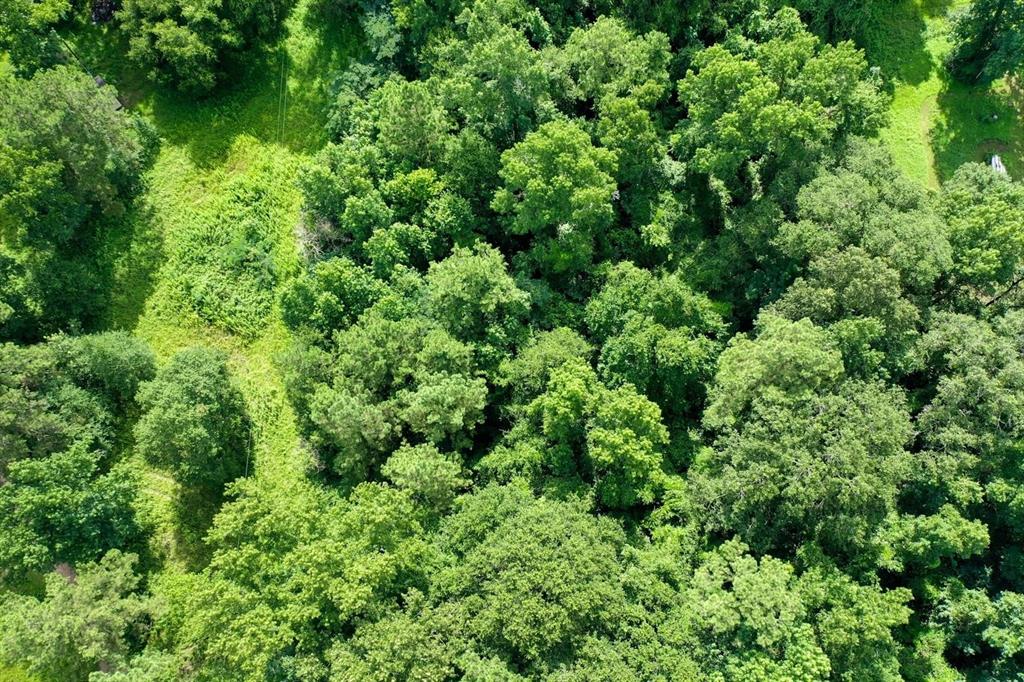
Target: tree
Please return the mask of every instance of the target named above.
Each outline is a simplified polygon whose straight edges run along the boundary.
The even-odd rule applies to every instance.
[[[567,660],[588,637],[610,632],[609,627],[627,614],[626,596],[618,577],[620,572],[619,555],[623,545],[622,531],[611,520],[594,518],[576,504],[532,498],[520,489],[504,490],[494,486],[461,501],[455,513],[446,523],[441,547],[447,564],[432,579],[431,593],[445,605],[435,625],[455,639],[455,646],[467,649],[483,660],[491,659],[498,670],[530,675],[551,671]]]
[[[474,240],[471,209],[467,201],[446,186],[446,179],[430,168],[407,170],[389,168],[390,162],[400,163],[398,158],[392,159],[380,149],[381,141],[375,144],[361,136],[350,135],[336,145],[328,145],[300,173],[299,181],[315,240],[307,248],[314,254],[334,255],[341,252],[359,262],[372,264],[375,276],[390,279],[399,265],[425,271],[429,263],[444,257],[456,245],[468,245]],[[384,110],[379,116],[396,116],[392,110]],[[402,122],[392,123],[395,130],[404,130]],[[366,126],[376,126],[371,117]],[[398,164],[404,169],[410,164]]]
[[[15,580],[29,570],[48,570],[58,562],[76,563],[98,559],[106,549],[123,547],[139,539],[133,506],[137,483],[134,472],[118,460],[121,434],[131,422],[130,406],[138,382],[153,376],[153,357],[147,346],[123,333],[112,332],[93,336],[57,338],[49,343],[25,347],[3,345],[0,357],[0,509],[8,521],[0,533],[0,571]]]
[[[514,234],[532,236],[532,245],[527,255],[532,265],[544,273],[558,274],[585,269],[594,259],[600,234],[612,224],[614,217],[612,201],[616,186],[614,179],[617,161],[615,153],[593,145],[588,134],[576,122],[556,121],[542,126],[517,145],[503,153],[500,175],[505,184],[495,195],[492,205],[497,212],[509,215],[508,228]]]
[[[906,363],[906,354],[914,338],[919,317],[919,310],[903,296],[898,273],[888,267],[882,259],[869,257],[861,248],[852,247],[816,258],[810,263],[808,278],[797,278],[780,299],[765,309],[765,314],[773,314],[795,321],[805,318],[829,330],[843,355],[844,365],[848,373],[863,376],[871,376],[888,368],[901,369]]]
[[[47,570],[59,563],[75,564],[96,559],[107,549],[123,547],[137,540],[140,533],[133,506],[138,484],[135,473],[123,465],[105,472],[100,466],[98,455],[79,445],[41,459],[24,459],[8,465],[5,482],[0,488],[0,510],[7,521],[0,537],[0,568],[8,578],[19,578],[27,572]]]
[[[592,102],[615,97],[629,97],[635,99],[643,108],[653,108],[669,90],[668,64],[671,56],[667,36],[656,31],[637,37],[621,19],[602,16],[585,28],[576,28],[566,42],[561,54],[568,79],[572,87],[568,94],[572,98]]]
[[[550,107],[553,76],[551,67],[533,45],[546,45],[550,39],[547,23],[524,3],[513,0],[476,0],[456,17],[457,35],[440,44],[437,57],[431,61],[440,80],[444,101],[460,115],[466,126],[501,148],[513,145],[536,126],[541,113]]]
[[[530,296],[520,289],[507,271],[504,259],[498,249],[479,243],[473,250],[459,248],[445,260],[432,264],[424,281],[424,306],[428,315],[457,339],[474,347],[482,367],[493,367],[503,354],[519,343],[525,330],[524,322],[530,306]]]
[[[1019,3],[1012,0],[981,0],[972,4],[956,14],[952,26],[953,49],[947,58],[952,74],[962,81],[988,83],[999,79],[1008,74],[1017,74],[1024,65],[1024,10]]]
[[[875,12],[884,12],[886,8],[883,3],[872,0],[799,0],[792,5],[806,17],[810,28],[831,42],[847,39],[851,39],[859,43],[864,39],[866,31],[870,29],[873,21],[880,20]]]
[[[239,2],[232,0],[190,0],[184,3],[164,0],[126,0],[117,15],[122,27],[129,40],[128,56],[154,76],[184,90],[201,93],[210,91],[223,77],[236,58],[246,51],[272,44],[282,33],[285,19],[294,5],[294,0],[266,0],[262,2]]]
[[[874,586],[861,586],[833,568],[821,565],[799,575],[791,564],[768,555],[757,559],[742,542],[732,539],[706,554],[683,593],[681,604],[674,608],[661,629],[669,645],[686,649],[699,665],[700,677],[725,680],[822,679],[853,680],[862,679],[899,680],[898,643],[894,636],[894,629],[907,623],[910,611],[905,605],[910,596],[907,590],[883,591]]]
[[[281,295],[282,316],[286,325],[294,331],[305,332],[320,343],[327,343],[334,331],[343,329],[354,323],[363,311],[372,306],[384,293],[384,285],[365,269],[343,256],[318,262],[306,272],[290,282]]]
[[[94,251],[96,222],[123,214],[140,185],[141,175],[153,156],[155,136],[150,126],[137,116],[117,109],[114,90],[108,86],[98,87],[90,76],[65,66],[36,73],[31,79],[6,79],[0,82],[0,118],[7,122],[0,131],[0,257],[10,263],[13,276],[3,282],[0,299],[6,301],[7,315],[0,314],[0,337],[35,340],[51,332],[92,322],[99,304],[95,266],[87,256]]]
[[[22,666],[31,673],[45,678],[85,682],[93,671],[112,672],[127,666],[130,654],[141,649],[145,642],[153,610],[151,601],[140,593],[140,576],[135,572],[137,556],[111,550],[97,562],[80,566],[76,573],[69,577],[56,572],[46,574],[46,594],[43,599],[9,594],[4,600],[4,614],[0,620],[0,659],[7,663]]]
[[[958,284],[967,289],[967,295],[981,296],[983,302],[990,305],[1015,292],[1021,281],[1024,244],[1020,226],[1024,225],[1024,185],[1011,181],[991,168],[977,164],[964,164],[943,187],[940,209],[949,226],[949,238],[953,251],[953,272]]]
[[[525,475],[540,489],[551,483],[571,486],[575,480],[592,486],[600,506],[610,509],[624,509],[654,503],[664,484],[663,451],[668,442],[668,432],[662,422],[659,406],[644,397],[630,384],[611,389],[601,383],[589,365],[574,358],[550,369],[546,390],[525,407],[523,416],[498,447],[480,462],[479,467],[501,481]]]
[[[253,682],[266,679],[268,672],[284,677],[295,671],[324,674],[322,659],[331,642],[331,633],[352,631],[357,623],[370,622],[398,609],[399,600],[413,589],[426,590],[424,575],[435,559],[424,537],[420,511],[409,492],[378,484],[361,484],[345,499],[310,485],[284,490],[245,480],[240,485],[243,495],[219,513],[209,534],[214,558],[202,573],[177,576],[167,585],[171,606],[164,622],[173,627],[175,643],[202,680],[237,679]]]
[[[16,73],[23,76],[29,76],[37,69],[53,66],[61,52],[52,26],[67,16],[71,4],[65,0],[3,0],[0,4],[0,49],[7,53]]]
[[[158,371],[154,379],[141,385],[137,398],[143,413],[135,427],[136,448],[150,463],[169,469],[182,485],[211,491],[218,495],[223,485],[244,473],[250,446],[248,421],[243,401],[228,372],[227,356],[224,352],[202,347],[193,347],[180,352]]]
[[[395,451],[387,460],[381,470],[382,475],[400,488],[409,491],[416,500],[437,511],[446,511],[456,496],[457,492],[468,485],[469,480],[464,477],[461,463],[457,458],[443,454],[434,446],[428,443],[416,446],[404,446]]]
[[[664,199],[663,190],[669,186],[666,169],[667,149],[659,130],[636,98],[630,97],[603,98],[600,105],[600,116],[597,123],[597,135],[601,145],[616,153],[618,160],[616,179],[620,187],[620,199],[623,207],[636,224],[642,225],[655,219],[655,203]],[[647,246],[666,247],[665,241],[670,235],[647,232],[641,226],[641,234]],[[638,257],[643,254],[634,239],[626,239],[619,247],[623,253]]]
[[[693,66],[678,85],[680,98],[687,108],[687,116],[677,129],[675,147],[696,173],[702,174],[727,207],[733,201],[744,201],[771,190],[777,181],[792,182],[785,176],[800,172],[821,157],[822,153],[850,134],[869,133],[881,126],[884,100],[876,85],[869,80],[864,55],[849,42],[825,46],[805,29],[794,9],[781,10],[745,40],[733,40],[706,48],[694,57]]]
[[[735,337],[722,355],[703,422],[717,432],[714,448],[702,453],[689,473],[699,504],[707,505],[710,528],[739,533],[742,540],[763,551],[790,551],[804,543],[815,542],[841,562],[871,561],[873,535],[895,506],[900,489],[910,474],[910,456],[905,449],[913,432],[904,397],[898,388],[846,378],[841,354],[826,333],[806,320],[795,322],[765,316],[757,338]]]
[[[392,164],[407,172],[419,167],[430,167],[440,159],[448,133],[453,125],[436,91],[438,84],[433,81],[409,81],[393,76],[370,95],[367,102],[368,116],[374,138],[385,158]]]
[[[543,392],[547,386],[553,370],[573,360],[583,360],[588,363],[593,350],[589,343],[580,335],[567,327],[560,327],[553,330],[539,332],[523,345],[514,357],[508,358],[501,363],[496,383],[509,391],[510,397],[503,402],[510,411],[514,412],[522,408]]]
[[[774,246],[788,258],[802,264],[848,246],[858,246],[872,256],[881,259],[892,269],[899,273],[901,286],[908,294],[931,295],[942,277],[948,275],[953,265],[949,231],[945,222],[929,201],[925,192],[897,170],[888,152],[881,146],[855,137],[846,144],[839,162],[832,168],[824,168],[797,194],[795,220],[784,223],[772,239]]]
[[[721,319],[707,298],[691,290],[676,273],[657,276],[626,261],[616,265],[607,272],[604,286],[589,301],[586,308],[586,320],[593,339],[600,345],[599,371],[606,382],[613,386],[629,383],[659,405],[665,414],[675,416],[695,413],[701,406],[704,391],[703,384],[713,375],[715,362],[725,330]]]
[[[427,442],[457,451],[472,443],[470,435],[483,418],[488,392],[485,380],[476,375],[473,349],[424,319],[414,318],[391,320],[378,315],[367,315],[357,324],[335,337],[337,350],[324,381],[315,385],[309,412],[311,439],[321,458],[336,474],[353,483],[374,477],[388,455],[405,438],[412,442]]]

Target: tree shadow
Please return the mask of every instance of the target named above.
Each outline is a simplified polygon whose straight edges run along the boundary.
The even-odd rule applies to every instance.
[[[212,554],[210,545],[206,542],[206,535],[223,501],[223,493],[200,488],[192,489],[182,487],[173,503],[174,519],[174,537],[177,551],[190,570],[200,570],[208,564]]]
[[[939,17],[947,14],[952,7],[956,4],[956,0],[917,0],[923,14],[930,17]]]
[[[68,40],[77,62],[92,75],[100,76],[116,88],[126,105],[148,114],[163,140],[185,149],[191,161],[200,168],[210,168],[224,162],[237,136],[249,135],[264,143],[280,145],[293,152],[303,153],[315,150],[325,142],[324,124],[333,101],[335,81],[350,59],[363,48],[359,25],[307,28],[306,3],[302,2],[289,18],[284,36],[274,47],[249,50],[231,60],[215,91],[205,96],[184,93],[155,81],[153,77],[127,60],[128,37],[114,24],[94,25],[83,16],[76,19],[69,31]]]
[[[937,66],[926,45],[927,26],[924,20],[925,10],[914,0],[899,0],[892,3],[878,3],[872,17],[863,31],[861,43],[866,53],[869,64],[880,69],[884,78],[889,81],[896,80],[913,85],[926,81]],[[925,0],[926,5],[948,4],[951,0]]]
[[[945,75],[943,85],[936,102],[940,111],[931,132],[931,142],[937,173],[941,182],[949,179],[962,164],[970,162],[988,163],[993,154],[998,154],[1004,162],[1010,175],[1015,178],[1021,178],[1024,171],[1024,133],[1020,122],[1019,96],[1012,87],[1008,88],[1000,83],[992,87],[965,85]]]
[[[132,330],[144,311],[146,302],[156,286],[156,275],[165,258],[163,235],[156,224],[153,207],[148,202],[138,201],[120,219],[108,222],[99,230],[96,266],[104,283],[103,290],[106,297],[104,312],[101,316],[102,328]]]

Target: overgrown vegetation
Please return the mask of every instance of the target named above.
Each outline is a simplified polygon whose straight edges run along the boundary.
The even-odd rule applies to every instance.
[[[1024,675],[1024,472],[1020,465],[1023,377],[1024,186],[1017,181],[1022,137],[1011,91],[1020,75],[1020,27],[1013,3],[732,0],[722,3],[465,0],[447,3],[129,3],[104,24],[60,3],[0,0],[0,173],[0,544],[0,679],[120,681],[558,680],[1012,680]],[[989,153],[999,152],[1010,175],[988,167]]]

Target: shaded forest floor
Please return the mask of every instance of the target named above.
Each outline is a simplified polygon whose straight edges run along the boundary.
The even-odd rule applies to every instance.
[[[892,82],[894,89],[889,121],[881,136],[892,152],[898,166],[911,177],[934,189],[964,163],[972,161],[987,162],[992,154],[1000,154],[1012,177],[1020,179],[1024,173],[1024,93],[1004,80],[989,86],[968,86],[951,79],[942,62],[950,49],[948,12],[964,6],[967,0],[898,0],[881,10],[875,26],[869,30],[864,43],[870,63],[879,67],[884,78]]]

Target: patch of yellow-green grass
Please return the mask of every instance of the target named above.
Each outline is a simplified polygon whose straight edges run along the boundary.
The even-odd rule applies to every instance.
[[[37,682],[37,678],[32,676],[20,669],[13,667],[0,667],[0,682]]]
[[[943,61],[950,48],[948,13],[964,6],[964,0],[900,0],[880,13],[864,42],[870,62],[880,68],[883,76],[893,84],[893,98],[888,124],[879,135],[889,148],[899,168],[928,187],[935,189],[965,162],[987,162],[994,153],[999,154],[1014,178],[1024,177],[1024,129],[1019,101],[1015,101],[1005,80],[989,86],[966,85],[952,79],[945,68]]]

